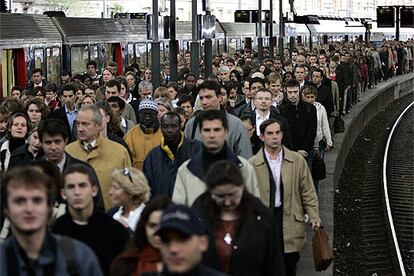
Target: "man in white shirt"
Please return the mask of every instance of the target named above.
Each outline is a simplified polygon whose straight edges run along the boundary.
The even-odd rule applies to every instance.
[[[296,269],[296,265],[300,257],[299,254],[306,242],[306,225],[304,222],[305,213],[307,213],[311,224],[314,230],[318,229],[320,225],[320,220],[318,206],[318,200],[313,183],[311,174],[305,159],[298,153],[290,150],[282,145],[283,132],[280,121],[276,119],[270,119],[262,123],[260,130],[260,139],[264,142],[264,147],[254,156],[249,161],[255,171],[259,185],[259,189],[262,202],[270,208],[272,208],[275,216],[277,237],[281,241],[284,246],[286,275],[295,275]]]

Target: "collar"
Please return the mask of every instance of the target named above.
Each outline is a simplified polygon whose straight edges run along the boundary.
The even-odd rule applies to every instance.
[[[66,114],[71,113],[75,113],[76,115],[77,111],[76,107],[71,111],[67,108],[66,104],[64,105],[65,111]]]
[[[282,160],[284,155],[283,152],[283,147],[279,152],[276,160],[271,158],[270,154],[267,151],[265,147],[263,147],[264,152],[267,159],[267,160],[276,161],[280,161]]]
[[[91,142],[82,142],[83,148],[88,151],[90,149],[88,149],[91,145],[92,149],[95,148],[96,148],[97,144],[97,139],[96,139]]]
[[[204,147],[202,147],[202,149],[197,152],[191,159],[189,163],[188,162],[187,167],[191,173],[198,177],[199,179],[203,181],[206,172],[204,172],[203,167],[203,161]],[[231,161],[236,164],[237,164],[240,168],[244,166],[236,154],[234,154],[232,150],[227,146],[227,143],[223,146],[227,148],[226,149],[227,160]]]
[[[161,138],[161,145],[160,143],[161,150],[163,150],[167,155],[170,160],[174,160],[176,159],[173,152],[171,150],[168,145],[165,144],[165,139],[163,135]],[[177,150],[181,147],[184,141],[184,134],[185,133],[181,132],[181,138],[179,144],[177,148]]]
[[[267,114],[266,114],[263,116],[262,116],[259,114],[257,109],[255,110],[256,114],[256,120],[257,118],[261,118],[265,119],[265,120],[270,118],[271,110],[270,112],[270,108],[267,112]]]

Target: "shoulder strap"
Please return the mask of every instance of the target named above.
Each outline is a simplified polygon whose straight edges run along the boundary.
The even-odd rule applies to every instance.
[[[59,241],[60,248],[61,248],[65,258],[66,262],[67,271],[70,276],[75,276],[79,275],[78,271],[76,267],[75,254],[75,248],[73,240],[67,237],[62,236],[60,240]]]
[[[191,135],[191,140],[194,140],[195,134],[198,124],[198,117],[197,115],[194,119],[192,130]]]

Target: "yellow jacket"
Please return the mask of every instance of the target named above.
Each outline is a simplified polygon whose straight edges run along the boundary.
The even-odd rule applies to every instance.
[[[87,163],[93,167],[98,177],[102,191],[102,193],[104,200],[105,208],[108,209],[112,207],[112,203],[108,192],[112,185],[111,174],[114,169],[122,169],[126,167],[130,167],[131,165],[129,154],[126,148],[120,144],[103,137],[98,136],[96,143],[96,147],[89,152],[85,150],[83,145],[79,140],[71,143],[65,147],[65,151],[74,157]]]
[[[163,137],[160,127],[155,133],[148,129],[148,133],[144,133],[139,124],[128,131],[125,136],[124,140],[128,146],[130,151],[132,155],[133,162],[133,166],[141,170],[142,170],[144,160],[148,153],[154,148],[160,145],[162,136]]]

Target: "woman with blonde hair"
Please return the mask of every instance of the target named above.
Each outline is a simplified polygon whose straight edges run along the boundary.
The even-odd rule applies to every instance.
[[[111,217],[119,222],[129,230],[131,234],[135,231],[136,226],[141,216],[142,211],[145,207],[145,203],[150,199],[150,188],[143,172],[135,168],[129,167],[127,168],[114,170],[112,174],[112,186],[109,191],[112,202],[115,207],[109,210],[108,213]]]
[[[170,99],[166,97],[160,97],[162,98],[158,98],[156,101],[158,105],[158,112],[157,117],[160,123],[163,115],[168,112],[172,111],[173,108]]]

